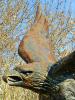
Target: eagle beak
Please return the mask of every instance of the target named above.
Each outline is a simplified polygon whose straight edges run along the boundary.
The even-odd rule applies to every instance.
[[[27,78],[31,75],[32,71],[28,71],[16,68],[13,70],[13,73],[15,74],[9,75],[8,76],[4,75],[2,77],[3,81],[10,85],[11,86],[15,86],[24,87],[25,83],[24,85],[25,80],[24,82],[25,78]],[[14,72],[15,72],[16,73],[14,73]]]

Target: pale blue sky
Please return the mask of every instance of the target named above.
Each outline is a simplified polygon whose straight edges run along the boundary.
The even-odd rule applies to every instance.
[[[74,17],[75,19],[75,0],[72,0],[72,7],[71,5],[72,9],[72,17]]]
[[[54,6],[52,8],[54,10],[57,5],[58,2],[57,1],[63,2],[62,4],[63,4],[64,7],[64,4],[65,4],[65,9],[64,10],[67,11],[69,7],[69,4],[71,4],[72,17],[75,18],[75,0],[40,0],[44,6],[45,3],[48,3],[49,4],[49,8],[50,6]],[[51,2],[53,1],[54,3]],[[60,7],[61,8],[61,6]],[[64,1],[64,2],[63,1]],[[51,5],[52,4],[52,5]]]
[[[65,8],[66,11],[69,6],[69,2],[71,1],[72,3],[71,7],[72,11],[72,17],[75,18],[75,0],[60,0],[58,1],[64,1],[64,4],[66,2],[65,6],[66,10]],[[41,4],[43,4],[47,2],[48,2],[48,5],[50,2],[50,5],[52,1],[54,2],[54,5],[52,6],[56,6],[57,4],[57,2],[58,0],[39,0],[43,3]],[[28,0],[28,3],[29,1],[31,6],[32,4],[32,2],[38,1],[36,0]],[[7,5],[8,0],[4,0]],[[18,1],[16,0],[11,1],[14,3],[13,1]]]

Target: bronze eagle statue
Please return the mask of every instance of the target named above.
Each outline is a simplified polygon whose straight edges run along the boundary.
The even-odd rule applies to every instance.
[[[34,23],[31,27],[27,34],[25,35],[19,45],[18,52],[18,53],[22,59],[26,62],[24,65],[19,65],[14,68],[14,72],[15,71],[19,74],[17,75],[11,75],[5,76],[5,75],[2,77],[4,81],[10,85],[11,86],[17,86],[25,88],[30,89],[38,93],[49,94],[53,91],[54,92],[58,91],[58,88],[57,91],[55,87],[57,82],[58,84],[59,82],[57,78],[62,75],[63,75],[64,77],[65,73],[71,74],[75,73],[75,51],[70,54],[67,56],[58,61],[56,61],[55,57],[51,54],[49,46],[49,43],[47,39],[42,33],[43,32],[48,32],[49,26],[48,19],[40,12],[39,7],[36,13],[36,17]]]

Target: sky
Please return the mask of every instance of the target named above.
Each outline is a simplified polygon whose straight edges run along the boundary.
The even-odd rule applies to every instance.
[[[53,5],[53,10],[56,6],[58,2],[57,1],[63,2],[64,1],[63,5],[64,5],[64,3],[65,3],[65,9],[64,10],[67,11],[68,8],[69,8],[69,5],[71,5],[72,18],[75,18],[75,0],[41,0],[42,4],[44,4],[45,2],[48,2],[48,5],[50,3],[51,4],[51,1],[53,1],[54,3],[52,4]],[[62,7],[60,6],[60,7]],[[66,3],[65,2],[66,2]]]
[[[75,18],[75,0],[40,0],[42,4],[43,4],[47,2],[51,3],[52,1],[55,2],[53,6],[56,6],[57,2],[58,1],[62,1],[60,2],[65,1],[66,2],[66,6],[65,4],[66,10],[69,6],[69,2],[71,1],[72,2],[71,7],[72,13],[72,17]],[[37,0],[28,0],[30,3],[31,6],[32,2],[33,1],[39,1]],[[3,0],[6,2],[8,2],[8,0]],[[17,0],[12,0],[15,1]]]
[[[75,18],[75,0],[72,0],[72,7],[71,5],[72,9],[72,17]]]

